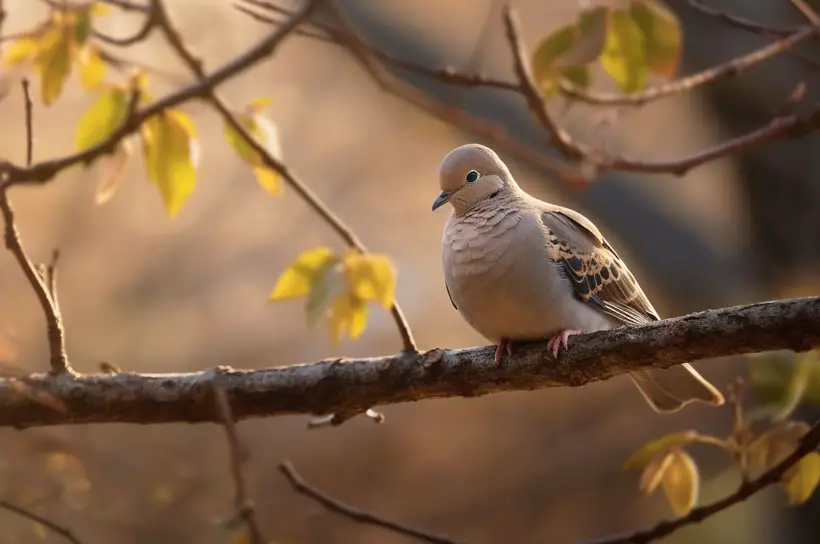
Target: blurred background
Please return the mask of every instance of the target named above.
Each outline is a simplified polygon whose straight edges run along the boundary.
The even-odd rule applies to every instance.
[[[250,489],[267,536],[278,541],[297,543],[410,543],[410,539],[339,518],[292,491],[275,467],[287,457],[308,481],[352,505],[473,543],[569,543],[642,527],[673,514],[660,494],[641,498],[636,474],[620,470],[625,458],[653,437],[688,428],[726,434],[731,411],[694,407],[666,417],[651,412],[627,378],[583,387],[385,406],[385,425],[359,417],[338,428],[307,431],[305,416],[246,421],[238,427],[250,455]],[[302,302],[271,305],[266,300],[279,273],[301,252],[320,244],[343,249],[334,235],[287,187],[281,197],[266,195],[224,140],[221,121],[201,103],[184,106],[198,124],[203,153],[196,190],[177,218],[167,219],[159,195],[135,160],[114,199],[101,207],[93,203],[100,169],[72,169],[47,186],[12,190],[21,232],[32,258],[43,262],[55,247],[62,251],[59,286],[71,360],[78,371],[96,371],[101,360],[139,372],[191,371],[224,364],[251,369],[336,357],[394,353],[401,345],[389,314],[374,307],[364,337],[332,347],[324,327],[306,328]],[[534,165],[502,152],[521,186],[539,198],[575,208],[594,220],[629,264],[662,316],[767,299],[817,294],[820,253],[820,142],[814,135],[701,167],[683,177],[607,174],[584,189],[570,189]],[[485,344],[449,305],[440,270],[440,232],[447,213],[430,214],[440,160],[451,148],[477,139],[380,91],[344,49],[305,38],[289,37],[277,56],[223,86],[223,96],[238,107],[260,96],[273,96],[272,118],[279,127],[286,161],[377,252],[390,253],[399,272],[398,296],[422,349]],[[88,543],[220,543],[230,538],[219,522],[231,516],[233,492],[223,431],[216,425],[96,425],[0,431],[0,496],[68,525]],[[591,109],[554,103],[560,122],[580,138],[638,157],[660,160],[692,153],[766,122],[800,80],[807,84],[807,103],[818,100],[817,71],[785,55],[731,80],[638,109]],[[513,77],[497,1],[355,0],[341,6],[364,36],[396,55],[428,64]],[[754,544],[816,542],[820,499],[787,511],[782,491],[771,489],[709,521],[675,533],[668,543],[740,541]],[[242,52],[270,29],[233,9],[227,0],[168,0],[168,5],[188,44],[215,67]],[[0,322],[8,359],[30,370],[45,370],[47,358],[43,320],[37,302],[9,253],[0,251]],[[488,90],[457,90],[401,73],[400,77],[439,99],[507,128],[518,141],[551,155],[519,97]],[[693,11],[684,0],[669,3],[685,24],[684,72],[702,69],[762,45],[766,41]],[[35,104],[35,161],[72,152],[75,123],[92,99],[74,79],[53,107]],[[190,77],[158,35],[144,44],[122,51],[122,56],[149,66],[156,95],[189,83]],[[573,19],[579,2],[517,0],[524,38],[531,48],[549,31]],[[0,157],[24,160],[23,111],[16,73],[4,75],[8,92],[0,104]],[[735,490],[736,476],[722,452],[694,447],[704,480],[701,503]],[[802,23],[788,2],[721,0],[709,4],[769,24]],[[58,542],[60,538],[0,509],[0,543]],[[28,29],[46,15],[41,2],[6,0],[5,34]],[[721,388],[748,369],[743,361],[728,359],[695,365]],[[127,36],[140,26],[139,15],[115,13],[105,19],[108,34]],[[803,49],[804,55],[820,59],[816,46]],[[594,88],[610,88],[600,77]]]

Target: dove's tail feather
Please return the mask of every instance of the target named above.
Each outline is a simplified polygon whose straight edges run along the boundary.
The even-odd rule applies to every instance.
[[[675,412],[691,402],[702,402],[716,406],[722,405],[724,401],[723,395],[709,382],[687,363],[665,369],[654,369],[635,372],[628,374],[646,400],[656,412]]]

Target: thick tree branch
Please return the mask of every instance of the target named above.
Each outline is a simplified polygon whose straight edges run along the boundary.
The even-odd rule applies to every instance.
[[[436,349],[420,354],[404,353],[396,355],[361,359],[336,359],[276,368],[253,370],[214,369],[191,373],[161,374],[120,373],[77,376],[36,374],[21,380],[56,398],[67,406],[67,413],[56,412],[18,393],[11,380],[0,380],[0,426],[26,427],[75,423],[105,423],[218,422],[213,409],[212,387],[217,380],[231,398],[235,419],[292,414],[358,414],[373,406],[446,397],[471,397],[506,391],[521,391],[557,387],[577,387],[648,367],[663,368],[698,359],[782,349],[805,351],[820,345],[820,297],[768,302],[697,313],[636,327],[625,327],[571,338],[569,349],[556,362],[541,343],[524,344],[499,368],[493,362],[494,347],[447,350]]]

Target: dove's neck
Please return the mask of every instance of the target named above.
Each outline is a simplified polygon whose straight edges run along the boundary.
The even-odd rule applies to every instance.
[[[514,182],[511,182],[503,187],[498,193],[492,194],[468,207],[454,205],[454,215],[457,217],[467,217],[473,215],[488,216],[501,209],[508,209],[529,196]]]

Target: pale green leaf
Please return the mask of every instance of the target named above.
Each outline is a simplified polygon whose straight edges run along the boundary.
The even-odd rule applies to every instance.
[[[328,320],[328,325],[333,343],[335,344],[346,335],[352,339],[358,338],[365,331],[367,316],[367,310],[366,303],[351,293],[346,293],[337,297],[332,306],[332,310]]]
[[[78,54],[78,62],[80,70],[81,83],[86,90],[92,90],[97,88],[100,84],[105,74],[107,65],[100,56],[98,47],[94,44],[89,44],[81,49]]]
[[[321,317],[325,317],[332,302],[348,290],[348,287],[342,264],[338,262],[328,261],[328,265],[317,271],[312,280],[306,306],[306,313],[308,326],[313,326]]]

